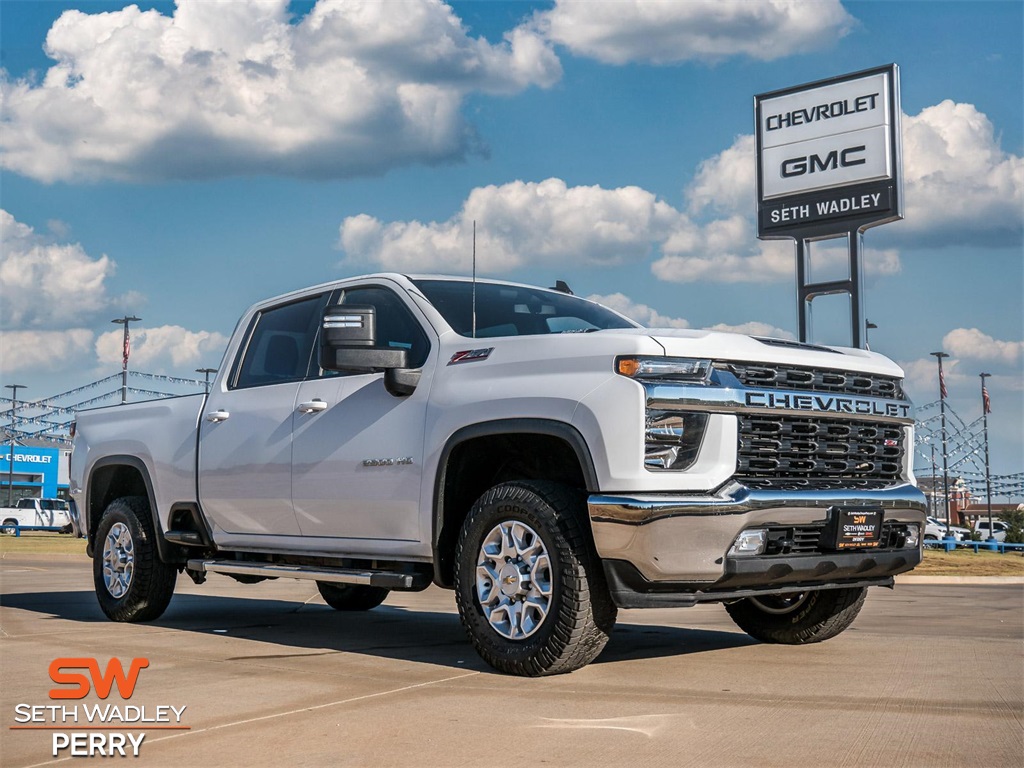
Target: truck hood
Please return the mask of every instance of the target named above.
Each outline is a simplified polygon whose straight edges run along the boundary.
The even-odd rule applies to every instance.
[[[648,336],[662,347],[666,356],[706,358],[710,359],[766,363],[856,371],[903,378],[903,370],[886,357],[870,351],[846,347],[806,344],[784,339],[757,337],[734,333],[702,330],[646,328],[602,331],[600,335]]]

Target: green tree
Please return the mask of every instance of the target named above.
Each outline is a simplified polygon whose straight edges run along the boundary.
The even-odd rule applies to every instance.
[[[1001,518],[1009,527],[1005,541],[1007,543],[1024,543],[1024,511],[1018,509],[1014,511],[1002,513]]]

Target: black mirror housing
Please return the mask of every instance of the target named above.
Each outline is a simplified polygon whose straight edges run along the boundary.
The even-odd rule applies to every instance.
[[[376,347],[376,311],[373,306],[353,305],[335,305],[325,308],[322,319],[319,352],[319,365],[323,370],[344,371],[382,371],[405,368],[407,364],[407,350]]]

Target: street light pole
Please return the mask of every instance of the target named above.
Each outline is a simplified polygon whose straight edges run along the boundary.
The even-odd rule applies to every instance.
[[[15,384],[11,384],[4,387],[12,390],[11,405],[10,450],[8,458],[9,467],[8,480],[8,488],[7,503],[8,507],[13,506],[13,473],[15,449],[15,417],[17,401],[17,390],[21,388],[25,388],[25,385]]]
[[[126,315],[122,318],[113,319],[111,323],[123,325],[124,329],[123,337],[122,394],[121,404],[127,403],[127,386],[128,364],[130,348],[129,322],[139,322],[141,318]]]
[[[871,320],[866,320],[865,333],[865,348],[870,352],[869,331],[873,329],[877,329],[879,327],[870,321]]]
[[[942,444],[943,472],[943,486],[946,508],[946,538],[952,538],[950,529],[951,521],[948,468],[948,454],[947,433],[945,411],[945,400],[947,393],[944,380],[942,359],[950,356],[946,353],[939,351],[937,352],[929,353],[937,358],[939,375],[940,395],[941,428]]]
[[[938,518],[938,509],[936,499],[938,491],[936,472],[935,449],[934,442],[930,443],[931,455],[932,482],[931,485],[931,494],[929,498],[929,509],[932,516]]]
[[[987,416],[990,411],[990,401],[985,383],[985,379],[992,375],[988,373],[980,373],[982,401],[983,409],[983,425],[985,452],[986,488],[987,508],[987,512],[989,524],[989,541],[995,541],[992,515],[991,492],[988,431],[987,422]]]

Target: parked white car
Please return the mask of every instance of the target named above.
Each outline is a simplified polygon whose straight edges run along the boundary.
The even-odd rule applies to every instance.
[[[1006,538],[1009,528],[1008,524],[999,520],[992,521],[991,536],[1000,542],[1004,542]],[[990,536],[989,520],[980,520],[975,527],[976,531],[981,534],[982,540],[988,540]]]
[[[926,521],[924,540],[941,540],[947,537],[947,527],[946,522],[937,518],[929,516]],[[958,541],[968,541],[972,538],[970,529],[949,525],[949,533]]]

